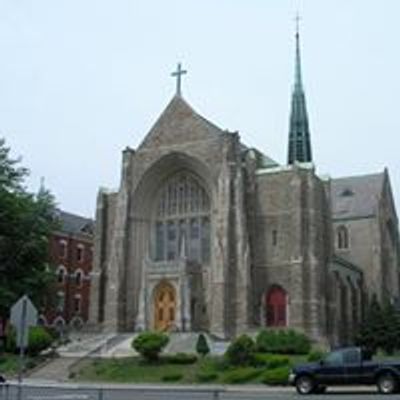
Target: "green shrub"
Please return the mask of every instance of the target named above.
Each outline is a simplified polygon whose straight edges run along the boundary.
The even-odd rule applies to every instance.
[[[40,326],[31,327],[29,331],[28,353],[32,355],[37,355],[42,351],[48,348],[52,344],[53,340],[51,336],[44,327]]]
[[[287,366],[283,366],[278,368],[273,369],[269,369],[265,371],[262,377],[262,381],[264,384],[271,385],[284,385],[288,384],[288,379],[290,371],[290,368]]]
[[[250,381],[257,377],[261,372],[260,370],[252,367],[243,367],[245,368],[240,368],[234,369],[225,373],[223,377],[223,382],[226,383],[231,384],[242,383]]]
[[[302,333],[297,332],[293,330],[261,330],[257,336],[256,341],[256,347],[258,352],[268,353],[289,354],[308,354],[311,349],[311,342],[309,338]]]
[[[241,335],[232,342],[229,346],[225,354],[226,359],[230,365],[248,365],[253,361],[253,357],[255,352],[255,344],[252,338],[246,335]]]
[[[59,331],[55,328],[54,327],[46,326],[45,328],[46,330],[53,339],[54,340],[55,340],[59,339],[60,335]]]
[[[164,359],[165,360],[172,364],[180,364],[184,365],[188,364],[192,364],[196,363],[198,358],[195,354],[180,353],[176,353],[178,354],[168,355],[163,357]]]
[[[10,324],[9,324],[6,329],[5,335],[6,334],[5,344],[5,348],[6,352],[12,353],[16,353],[17,349],[16,344],[16,331],[14,327]]]
[[[162,333],[154,332],[143,332],[133,339],[131,346],[147,361],[154,361],[158,360],[160,354],[169,342],[168,336]]]
[[[52,344],[53,340],[51,336],[43,326],[39,326],[29,328],[28,347],[27,352],[31,355],[37,355],[42,351],[48,348]],[[18,349],[16,343],[16,332],[14,328],[8,328],[6,339],[6,351],[12,353],[16,353]]]
[[[214,381],[218,378],[218,374],[216,372],[206,371],[201,371],[197,373],[196,376],[198,382],[209,382]]]
[[[307,361],[312,362],[314,362],[322,360],[324,358],[325,354],[326,353],[321,350],[313,350],[308,354]]]
[[[256,353],[254,356],[254,365],[258,366],[262,366],[269,369],[274,369],[283,366],[288,366],[290,362],[290,361],[289,357],[282,355],[272,354]]]
[[[167,382],[175,382],[181,380],[183,377],[184,376],[180,373],[170,373],[163,376],[162,377],[162,381]]]
[[[196,345],[196,352],[200,355],[204,357],[205,356],[210,352],[210,348],[209,347],[206,339],[204,335],[202,334],[201,333],[198,337],[198,339]]]

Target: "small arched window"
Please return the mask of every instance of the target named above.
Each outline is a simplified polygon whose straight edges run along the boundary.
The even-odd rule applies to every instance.
[[[287,327],[287,294],[285,290],[279,286],[273,286],[266,295],[266,320],[267,326],[276,327]]]
[[[57,282],[61,284],[63,284],[65,280],[66,275],[66,271],[65,267],[61,265],[62,266],[59,266],[56,273],[57,275]]]
[[[348,249],[349,247],[349,234],[348,229],[344,226],[342,225],[337,228],[337,234],[336,232],[337,240],[337,248],[342,250],[344,249]]]
[[[77,287],[81,287],[82,285],[82,279],[83,275],[81,270],[77,270],[75,273],[75,283]]]

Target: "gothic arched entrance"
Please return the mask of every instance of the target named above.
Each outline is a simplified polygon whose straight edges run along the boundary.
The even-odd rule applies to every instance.
[[[266,320],[267,326],[278,327],[283,327],[287,326],[287,294],[285,290],[278,286],[273,286],[266,295]]]
[[[159,284],[155,289],[154,293],[154,328],[159,331],[166,331],[170,329],[175,325],[176,311],[176,291],[174,287],[168,282],[164,281]]]

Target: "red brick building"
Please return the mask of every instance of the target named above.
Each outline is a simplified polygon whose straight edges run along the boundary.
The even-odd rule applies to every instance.
[[[55,287],[56,295],[56,300],[54,304],[48,307],[40,317],[42,324],[63,328],[71,327],[76,329],[81,327],[88,319],[90,292],[91,276],[93,257],[93,240],[94,224],[93,220],[59,210],[58,209],[57,216],[60,222],[60,229],[54,233],[50,239],[50,257],[56,276],[56,283]]]

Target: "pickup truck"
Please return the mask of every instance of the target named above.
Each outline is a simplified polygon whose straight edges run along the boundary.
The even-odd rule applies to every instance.
[[[373,361],[370,353],[358,347],[349,347],[333,351],[326,355],[321,361],[317,362],[298,365],[294,367],[289,376],[289,383],[296,387],[298,394],[323,393],[328,386],[339,385],[376,385],[379,392],[383,394],[388,394],[397,392],[400,388],[400,361]]]

